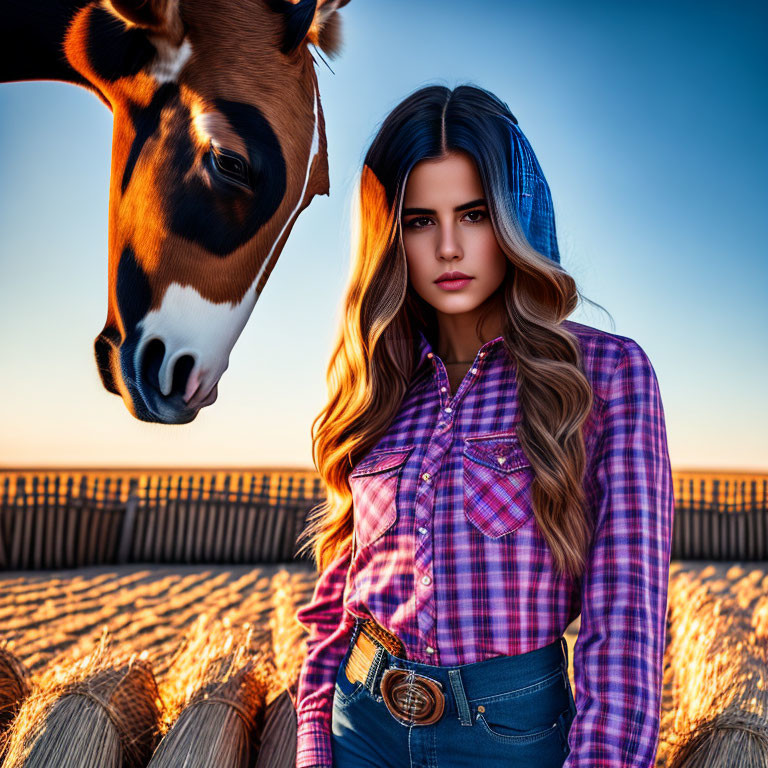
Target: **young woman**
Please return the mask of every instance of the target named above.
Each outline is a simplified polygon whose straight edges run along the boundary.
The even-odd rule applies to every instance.
[[[327,487],[327,499],[313,514],[306,532],[320,572],[312,600],[296,613],[310,635],[296,695],[298,729],[296,768],[424,767],[653,768],[658,736],[673,498],[663,410],[655,371],[641,347],[631,339],[567,320],[580,298],[574,281],[560,265],[550,191],[533,151],[507,106],[483,88],[432,86],[414,92],[385,119],[366,156],[359,188],[359,232],[339,337],[328,372],[330,400],[312,426],[316,464]],[[575,701],[570,684],[564,630],[582,614],[573,654]]]

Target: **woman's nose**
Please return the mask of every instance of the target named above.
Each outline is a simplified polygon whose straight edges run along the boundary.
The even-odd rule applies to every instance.
[[[462,250],[458,235],[452,227],[441,227],[440,236],[440,240],[438,246],[438,255],[442,258],[454,258],[462,255]]]

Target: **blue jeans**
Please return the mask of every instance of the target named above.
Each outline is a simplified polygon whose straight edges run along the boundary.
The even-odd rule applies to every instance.
[[[366,681],[351,683],[344,672],[344,667],[360,630],[360,623],[357,619],[348,649],[338,669],[332,711],[332,747],[334,768],[529,768],[560,768],[569,752],[567,737],[576,709],[567,671],[567,645],[563,637],[546,646],[517,656],[499,656],[476,663],[441,667],[399,658],[382,648],[378,650]],[[411,725],[400,722],[389,711],[377,687],[384,669],[389,666],[412,671],[442,682],[446,707],[440,720],[430,725]]]

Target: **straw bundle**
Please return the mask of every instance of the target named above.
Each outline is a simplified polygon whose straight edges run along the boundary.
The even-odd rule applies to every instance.
[[[237,768],[250,766],[254,750],[254,736],[259,715],[264,706],[265,687],[254,672],[252,664],[248,664],[225,682],[209,686],[195,694],[160,744],[150,763],[150,768],[177,768],[182,765],[186,768]]]
[[[672,583],[669,614],[671,634],[668,650],[671,663],[666,671],[673,697],[672,747],[667,758],[668,768],[701,768],[712,766],[738,766],[742,768],[765,768],[768,764],[768,596],[768,576],[757,569],[748,574],[740,567],[729,568],[724,578],[717,578],[717,569],[709,567],[697,576],[682,574]]]
[[[677,746],[670,765],[688,768],[706,768],[735,766],[733,768],[765,768],[768,764],[768,730],[764,719],[754,715],[736,714],[725,712],[705,722]]]
[[[271,671],[269,661],[260,653],[251,653],[252,629],[247,625],[239,629],[232,628],[228,620],[213,622],[202,616],[172,663],[164,681],[164,697],[170,709],[181,713],[161,742],[151,760],[148,768],[245,768],[250,765],[257,746],[255,736],[262,724]]]
[[[288,689],[284,689],[277,697],[272,700],[267,709],[257,760],[255,768],[294,768],[296,759],[297,735],[297,721],[295,708],[292,698]]]
[[[2,760],[7,744],[7,731],[18,711],[23,701],[29,694],[30,690],[29,673],[17,657],[7,648],[4,646],[0,648],[0,760]]]
[[[151,669],[145,660],[132,658],[119,666],[113,666],[102,643],[95,652],[63,673],[59,670],[52,671],[20,709],[11,737],[5,768],[93,768],[96,764],[102,768],[138,768],[145,765],[157,741],[160,718],[158,690]]]

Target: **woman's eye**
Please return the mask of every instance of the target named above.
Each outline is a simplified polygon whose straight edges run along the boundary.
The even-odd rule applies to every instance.
[[[234,152],[212,145],[210,151],[211,162],[217,176],[229,183],[248,190],[252,191],[253,187],[251,179],[250,168],[245,158]]]
[[[469,218],[470,223],[475,223],[483,220],[486,216],[485,212],[478,210],[474,211],[470,211],[465,215],[468,217],[478,217],[476,218]]]
[[[406,226],[417,229],[422,228],[429,225],[431,221],[430,217],[422,216],[421,217],[417,217],[407,222]]]

